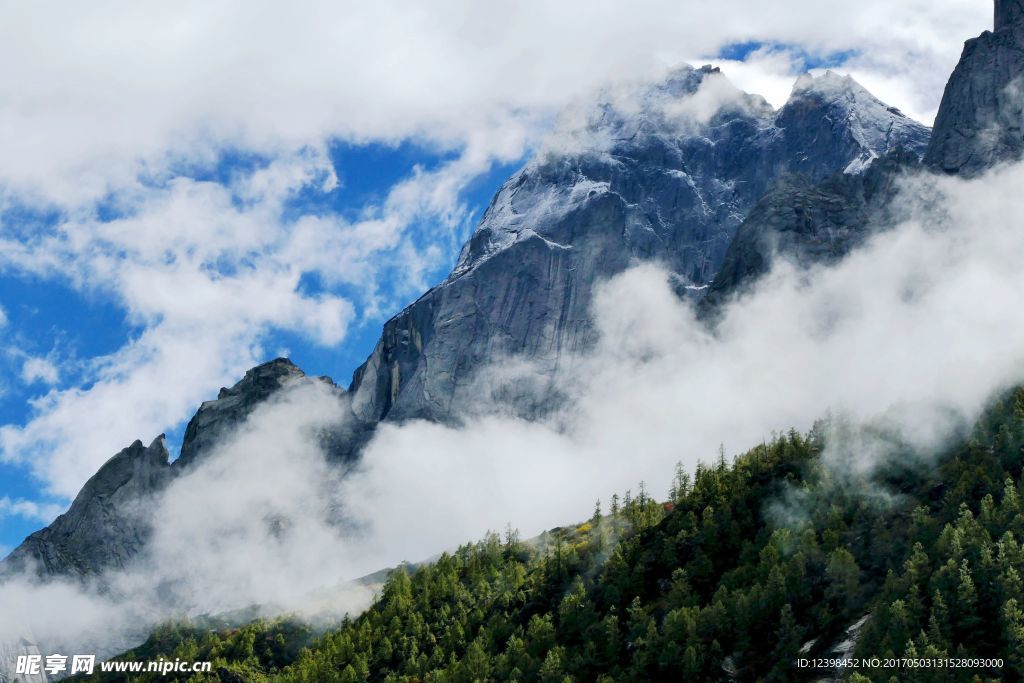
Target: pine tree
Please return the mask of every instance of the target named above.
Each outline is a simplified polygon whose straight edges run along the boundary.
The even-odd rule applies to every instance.
[[[791,674],[802,644],[802,634],[795,618],[792,606],[786,603],[779,612],[775,643],[772,656],[776,663],[775,668],[776,676],[781,679],[787,679]]]

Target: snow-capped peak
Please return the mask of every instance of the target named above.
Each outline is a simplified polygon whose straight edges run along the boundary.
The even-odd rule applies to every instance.
[[[907,117],[898,109],[882,102],[850,76],[827,70],[822,75],[802,74],[795,83],[789,100],[779,112],[777,123],[800,118],[812,124],[816,117],[830,127],[843,121],[851,142],[861,149],[845,168],[846,173],[860,173],[867,169],[875,159],[882,157],[898,147],[918,149],[926,146],[930,132],[928,128]]]

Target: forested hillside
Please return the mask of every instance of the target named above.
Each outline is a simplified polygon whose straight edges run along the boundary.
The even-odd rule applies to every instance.
[[[894,454],[890,465],[868,477],[840,474],[821,459],[829,429],[822,423],[806,436],[791,431],[728,462],[721,456],[691,478],[680,469],[673,481],[671,501],[656,502],[643,487],[616,498],[581,525],[551,530],[534,542],[522,542],[513,531],[488,537],[413,571],[393,571],[372,609],[319,637],[291,621],[257,622],[237,630],[215,631],[197,624],[167,625],[125,659],[163,657],[215,661],[211,681],[516,681],[801,680],[826,673],[795,667],[797,658],[835,657],[834,648],[845,638],[851,657],[1002,658],[1003,669],[862,669],[842,672],[845,677],[878,680],[967,680],[1019,676],[1024,670],[1024,553],[1024,512],[1019,494],[1024,436],[1024,391],[1018,390],[994,406],[959,445],[927,461]]]

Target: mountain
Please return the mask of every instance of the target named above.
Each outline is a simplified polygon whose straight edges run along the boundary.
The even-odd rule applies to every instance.
[[[500,188],[449,276],[389,322],[368,361],[355,372],[348,393],[352,419],[325,443],[335,460],[352,460],[379,422],[422,418],[448,423],[496,399],[527,418],[537,416],[557,405],[555,388],[487,387],[478,371],[508,356],[526,360],[552,371],[597,340],[590,308],[593,286],[640,261],[658,261],[671,270],[681,294],[698,298],[720,269],[739,226],[757,202],[781,178],[797,174],[813,185],[838,175],[857,185],[880,159],[899,149],[923,155],[930,131],[872,96],[852,79],[829,72],[820,77],[801,76],[788,102],[777,112],[761,98],[738,91],[717,69],[684,67],[673,71],[663,83],[631,94],[627,103],[612,97],[595,109],[584,125],[558,128],[547,146]],[[250,370],[238,384],[200,407],[186,429],[180,456],[171,466],[161,439],[147,450],[138,442],[113,458],[88,482],[65,515],[27,539],[0,567],[0,574],[32,566],[40,576],[93,576],[126,565],[147,540],[148,516],[156,497],[176,475],[198,464],[212,447],[282,386],[306,376],[287,360],[279,359]]]
[[[869,168],[873,161],[898,149],[922,153],[929,143],[931,130],[905,117],[899,110],[880,101],[850,76],[842,76],[828,69],[820,78],[805,74],[797,80],[788,103],[779,113],[776,124],[790,133],[789,153],[797,157],[806,157],[806,161],[788,170],[813,179],[822,179],[835,173],[835,163],[845,159],[852,159],[843,169],[844,174],[857,174]],[[821,157],[821,146],[832,148],[832,157]]]
[[[671,269],[682,294],[698,298],[719,270],[742,220],[779,178],[797,174],[812,185],[837,174],[856,179],[896,148],[923,155],[930,131],[873,97],[852,79],[829,72],[820,77],[801,76],[788,102],[777,112],[761,98],[738,91],[717,69],[686,67],[675,70],[663,83],[632,94],[628,103],[610,99],[596,108],[582,127],[557,129],[551,143],[500,188],[449,277],[387,323],[371,357],[354,374],[349,391],[351,420],[325,443],[335,460],[352,461],[379,422],[422,418],[448,423],[495,399],[528,418],[550,410],[558,398],[553,390],[502,388],[495,392],[480,382],[478,371],[507,356],[522,357],[550,371],[597,340],[589,309],[593,286],[640,261],[657,261]],[[212,447],[282,386],[306,378],[303,372],[284,358],[251,369],[239,383],[201,406],[186,428],[180,456],[171,466],[160,438],[147,450],[138,442],[113,458],[85,485],[67,513],[27,539],[0,566],[0,574],[31,568],[40,576],[91,577],[126,565],[146,542],[153,501],[173,478],[202,460]]]
[[[415,418],[448,421],[487,402],[486,386],[476,381],[477,370],[513,355],[552,370],[596,341],[590,308],[593,285],[621,272],[637,261],[657,261],[671,270],[681,292],[697,296],[718,271],[738,227],[756,202],[782,175],[798,173],[815,183],[837,173],[856,175],[870,167],[873,160],[901,147],[923,155],[930,131],[877,100],[851,79],[828,73],[819,78],[802,77],[786,105],[776,112],[761,99],[737,91],[716,68],[682,69],[639,101],[639,112],[627,115],[606,104],[584,132],[590,146],[572,154],[541,154],[502,185],[449,277],[385,325],[384,333],[367,362],[356,371],[351,388],[354,415],[365,424]],[[518,393],[513,389],[505,398],[519,414],[531,417],[550,407],[550,402],[533,402],[536,391]]]
[[[288,359],[280,358],[250,369],[239,382],[231,388],[221,388],[216,400],[204,402],[186,426],[180,454],[174,465],[178,470],[194,466],[226,435],[243,422],[257,406],[269,398],[284,386],[305,379],[305,374]]]
[[[25,675],[21,674],[14,678],[9,677],[7,672],[12,672],[16,670],[18,657],[23,656],[44,657],[37,645],[29,639],[23,638],[13,643],[0,643],[0,683],[49,683],[49,678],[43,670],[38,674]]]

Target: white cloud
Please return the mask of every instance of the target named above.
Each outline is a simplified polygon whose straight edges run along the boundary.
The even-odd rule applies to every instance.
[[[335,592],[319,593],[325,589],[337,589],[342,597],[368,599],[368,593],[342,587],[346,580],[354,578],[352,564],[360,552],[348,529],[334,525],[345,502],[340,496],[342,471],[326,461],[317,437],[327,429],[339,427],[345,415],[343,397],[321,382],[309,381],[287,389],[270,402],[259,407],[236,434],[196,468],[174,482],[160,497],[153,539],[142,559],[141,575],[120,576],[120,589],[145,593],[160,585],[165,596],[174,595],[173,604],[205,612],[236,609],[247,604],[260,604],[269,609],[301,609],[316,613],[328,607],[317,598],[326,593],[337,599]],[[267,571],[253,571],[254,566],[266,567]]]
[[[672,121],[682,121],[686,125],[706,126],[723,108],[746,107],[744,94],[727,78],[719,76],[704,79],[693,96],[681,99],[668,103],[663,109],[664,114]]]
[[[895,105],[914,112],[934,111],[944,78],[955,62],[963,39],[991,26],[990,3],[973,0],[837,3],[796,0],[770,4],[733,0],[715,3],[646,0],[626,6],[531,1],[501,6],[449,0],[428,6],[405,2],[378,5],[314,2],[286,8],[272,3],[176,3],[173,8],[136,7],[113,1],[41,7],[33,4],[6,7],[0,33],[0,61],[21,66],[2,74],[0,183],[23,196],[27,193],[73,203],[136,183],[139,174],[159,174],[175,161],[203,158],[225,147],[277,152],[318,145],[331,136],[355,141],[417,138],[490,156],[516,157],[538,122],[610,79],[648,78],[684,60],[714,53],[726,42],[752,40],[792,43],[821,53],[858,49],[855,77],[867,83],[890,84]]]
[[[620,82],[607,86],[593,99],[579,100],[566,107],[543,137],[534,156],[535,160],[583,154],[608,154],[622,140],[636,135],[641,122],[661,135],[672,137],[704,135],[706,126],[714,115],[725,109],[756,110],[755,115],[764,116],[772,110],[762,97],[752,97],[741,90],[725,75],[716,72],[705,76],[693,92],[685,96],[680,94],[678,84],[689,80],[689,72],[683,68],[669,72],[665,80],[653,86],[647,81]],[[552,208],[536,204],[528,209],[531,213],[540,214]],[[557,204],[559,200],[553,195],[550,199]],[[529,217],[523,217],[526,224],[530,222]]]
[[[42,382],[49,385],[57,384],[59,377],[59,371],[55,364],[49,359],[40,357],[29,357],[24,362],[22,366],[22,379],[27,384],[31,384],[37,382]]]
[[[901,55],[890,45],[860,50],[844,57],[843,65],[832,68],[852,77],[883,102],[898,107],[909,117],[927,125],[933,122],[946,81],[955,62],[962,39],[971,37],[969,31],[943,48],[938,36],[933,36],[935,42],[926,47],[915,40],[905,46],[905,51]],[[793,88],[794,75],[805,70],[807,56],[799,50],[800,46],[768,46],[752,51],[743,61],[708,58],[704,60],[722,69],[733,83],[742,90],[763,95],[776,109],[785,104]],[[819,75],[826,69],[810,68],[811,73]],[[688,61],[701,62],[696,56]],[[823,58],[832,57],[826,53]]]
[[[786,103],[792,91],[794,82],[794,74],[803,71],[803,65],[791,51],[763,48],[750,54],[744,61],[717,59],[704,60],[720,68],[735,85],[741,90],[762,95],[774,108],[780,108]]]
[[[106,658],[137,644],[138,635],[130,629],[140,623],[129,605],[117,604],[109,599],[83,591],[80,585],[60,582],[42,585],[23,577],[15,577],[0,585],[0,600],[4,605],[4,615],[0,617],[0,642],[7,644],[16,643],[23,638],[35,643],[37,636],[49,652],[73,650],[81,652],[96,652]],[[15,662],[0,660],[0,668],[6,672],[13,669]]]
[[[42,503],[21,499],[13,499],[4,495],[0,500],[0,519],[7,517],[20,517],[32,521],[40,522],[47,524],[64,511],[62,506],[50,503]],[[0,558],[7,554],[0,552]]]
[[[220,329],[160,324],[109,357],[96,359],[91,374],[92,384],[87,388],[54,389],[33,402],[34,417],[24,425],[0,426],[0,454],[6,461],[26,463],[52,494],[70,499],[106,460],[140,435],[150,438],[166,430],[208,398],[210,383],[228,385],[259,360],[259,350],[247,338],[245,327],[227,325]]]

